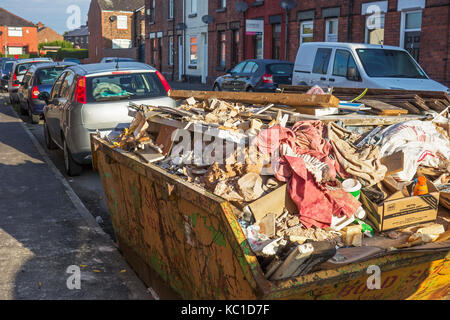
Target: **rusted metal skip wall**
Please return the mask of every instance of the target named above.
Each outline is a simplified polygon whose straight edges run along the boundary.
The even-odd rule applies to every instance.
[[[266,280],[255,256],[250,249],[240,226],[233,213],[234,208],[226,201],[167,173],[154,165],[146,165],[130,154],[113,149],[96,137],[92,137],[93,165],[100,173],[118,243],[127,260],[144,281],[148,282],[144,268],[149,267],[183,298],[188,299],[417,299],[441,299],[449,296],[450,272],[450,251],[396,253],[332,270],[324,270],[291,279],[272,282]],[[381,268],[381,290],[369,290],[366,285],[368,277],[367,268],[375,264]]]

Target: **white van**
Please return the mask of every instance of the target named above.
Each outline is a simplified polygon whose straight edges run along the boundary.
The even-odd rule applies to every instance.
[[[439,83],[430,79],[421,67],[407,51],[399,47],[350,43],[328,42],[314,42],[302,44],[299,48],[294,67],[292,85],[302,85],[328,87],[371,88],[434,91],[445,91],[450,94],[450,89]]]

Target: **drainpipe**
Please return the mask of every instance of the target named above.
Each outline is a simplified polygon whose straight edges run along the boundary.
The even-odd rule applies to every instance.
[[[285,30],[285,58],[283,59],[287,60],[288,58],[288,31],[289,15],[289,11],[286,8]]]
[[[186,29],[187,29],[186,27],[183,31],[183,71],[184,80],[186,80]],[[183,24],[186,25],[186,0],[183,0]]]
[[[347,42],[352,42],[352,18],[353,4],[353,0],[348,0],[348,15],[347,32]]]
[[[175,50],[178,50],[178,48],[176,49],[174,42],[178,45],[178,35],[176,29],[176,22],[175,24],[176,16],[176,12],[175,7],[176,9],[176,1],[173,1],[173,27],[172,46],[172,63],[173,61],[172,70],[172,81],[175,81]],[[170,41],[170,36],[169,39]],[[169,46],[170,48],[170,43]]]

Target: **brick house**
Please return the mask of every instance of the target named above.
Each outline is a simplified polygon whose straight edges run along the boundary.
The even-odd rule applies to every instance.
[[[70,42],[74,45],[75,49],[77,47],[81,49],[88,49],[89,45],[89,33],[88,26],[84,25],[79,28],[74,30],[72,30],[64,34],[64,40]]]
[[[33,23],[22,18],[0,7],[0,52],[3,56],[5,54],[14,55],[29,54],[38,55],[38,45],[37,26]]]
[[[64,37],[51,28],[46,26],[41,22],[36,23],[37,29],[38,44],[40,43],[44,43],[58,41],[63,41]]]
[[[168,80],[181,80],[185,74],[184,63],[184,59],[185,55],[183,50],[185,41],[184,37],[183,0],[146,0],[145,4],[146,8],[146,63],[151,65],[158,69]]]
[[[214,17],[214,22],[209,25],[209,81],[220,75],[240,61],[251,58],[279,58],[294,61],[298,48],[303,42],[314,41],[331,41],[382,44],[404,47],[415,57],[431,78],[450,87],[450,4],[448,0],[392,0],[378,1],[356,0],[295,0],[295,7],[288,12],[288,29],[286,38],[286,11],[280,7],[280,0],[269,0],[261,1],[245,0],[249,8],[243,13],[237,11],[235,6],[240,0],[210,1],[209,14]],[[245,20],[264,20],[260,27],[263,34],[245,35]],[[255,26],[259,25],[256,21]]]
[[[136,33],[136,11],[143,10],[145,0],[92,0],[90,6],[88,16],[89,44],[89,60],[91,63],[98,62],[104,57],[128,57],[139,60],[139,47],[135,46],[137,36]]]

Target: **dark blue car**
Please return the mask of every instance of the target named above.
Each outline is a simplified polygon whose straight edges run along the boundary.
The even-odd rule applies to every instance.
[[[50,93],[51,90],[55,81],[62,72],[68,67],[76,65],[76,63],[68,62],[53,62],[51,63],[47,63],[32,65],[27,71],[18,90],[18,97],[20,104],[20,113],[24,115],[28,114],[31,123],[38,123],[43,113],[43,109],[46,103],[38,98],[38,97],[41,92],[45,92]]]

